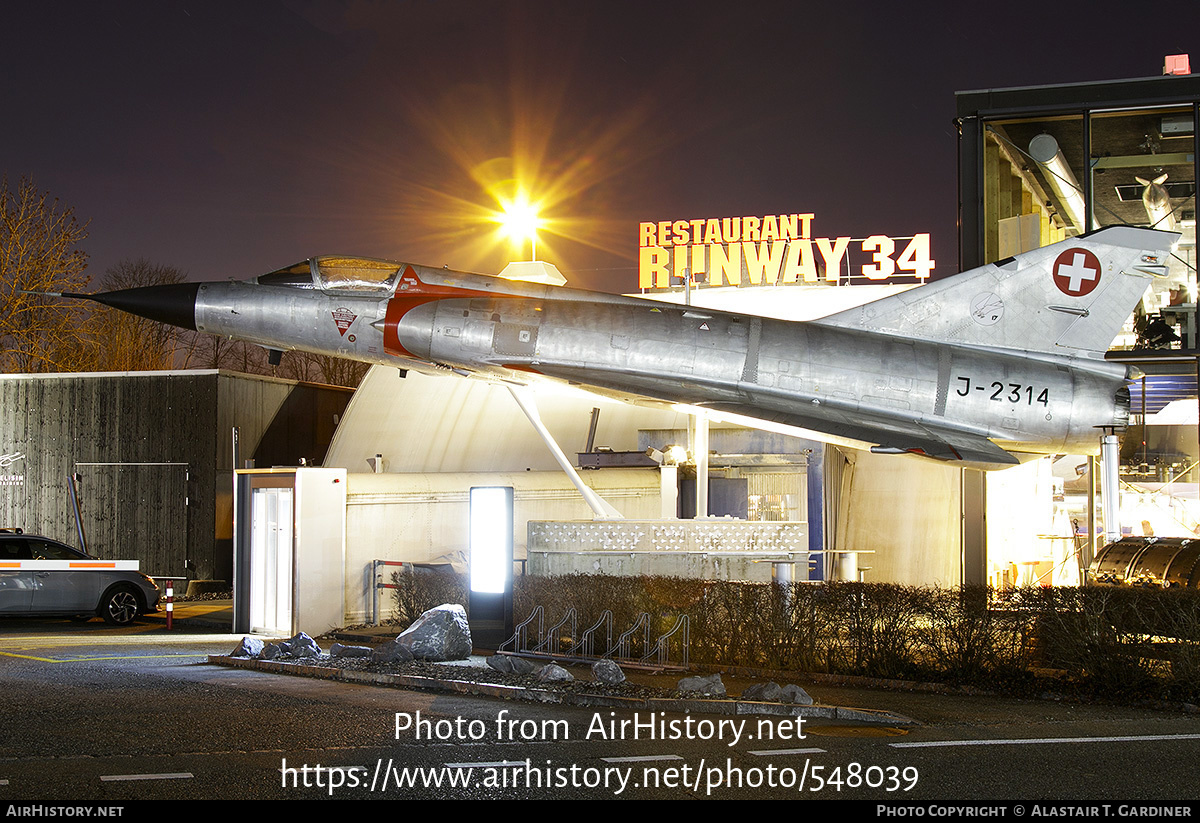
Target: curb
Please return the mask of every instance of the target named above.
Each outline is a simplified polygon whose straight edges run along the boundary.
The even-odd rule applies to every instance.
[[[752,715],[814,718],[896,726],[920,726],[917,721],[902,715],[886,711],[823,705],[808,706],[728,699],[684,698],[641,698],[562,692],[543,689],[434,678],[423,676],[365,672],[274,660],[269,661],[209,654],[207,663],[279,674],[387,687],[439,691],[466,695],[583,707],[642,709],[688,713],[692,712],[725,715]]]

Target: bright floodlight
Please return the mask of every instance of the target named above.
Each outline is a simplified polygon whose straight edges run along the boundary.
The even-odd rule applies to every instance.
[[[504,205],[504,214],[502,220],[502,225],[505,232],[512,241],[523,243],[527,238],[531,243],[531,259],[536,260],[536,253],[537,231],[541,224],[536,207],[528,202],[524,195],[520,195],[513,201]]]

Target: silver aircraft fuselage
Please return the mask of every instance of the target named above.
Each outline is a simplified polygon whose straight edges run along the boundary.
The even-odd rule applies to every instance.
[[[397,263],[337,258],[339,265],[385,271],[374,282],[324,277],[322,257],[252,280],[196,284],[90,295],[92,299],[149,317],[282,350],[295,349],[375,363],[516,382],[550,378],[637,400],[682,404],[885,452],[911,452],[992,469],[1018,463],[1014,454],[1095,453],[1099,426],[1124,427],[1130,414],[1127,367],[1103,361],[1102,353],[1153,276],[1162,276],[1164,255],[1175,235],[1121,226],[1031,252],[815,322],[788,321]]]

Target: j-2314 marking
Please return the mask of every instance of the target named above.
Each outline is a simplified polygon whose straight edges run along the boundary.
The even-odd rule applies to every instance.
[[[1032,405],[1036,402],[1048,407],[1049,401],[1048,388],[1042,388],[1035,396],[1034,392],[1039,390],[1035,386],[1016,383],[1006,383],[999,381],[992,381],[989,386],[985,383],[972,384],[972,378],[964,376],[960,376],[956,379],[964,384],[955,392],[960,396],[968,396],[972,390],[979,392],[991,391],[989,399],[1000,402],[1006,401],[1016,404],[1022,402],[1023,395],[1027,405]]]

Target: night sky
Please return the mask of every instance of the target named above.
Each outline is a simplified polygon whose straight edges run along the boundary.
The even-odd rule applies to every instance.
[[[1186,2],[1139,25],[1135,4],[1106,2],[1036,4],[731,2],[247,2],[157,0],[153,2],[3,3],[0,29],[0,170],[12,185],[26,175],[89,221],[89,272],[95,279],[120,259],[141,258],[181,268],[193,280],[251,277],[316,254],[345,253],[494,273],[520,253],[497,243],[487,215],[521,180],[550,222],[538,245],[539,257],[556,263],[573,285],[615,291],[635,289],[638,221],[814,212],[813,236],[932,233],[937,275],[954,271],[957,257],[955,91],[1159,75],[1165,54],[1190,52],[1200,61],[1200,10]]]

